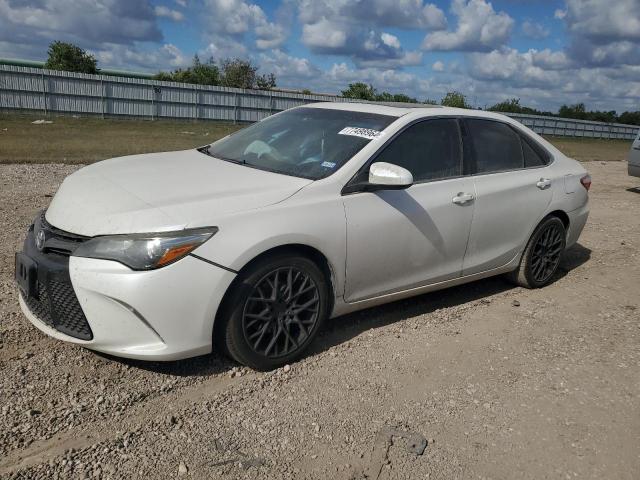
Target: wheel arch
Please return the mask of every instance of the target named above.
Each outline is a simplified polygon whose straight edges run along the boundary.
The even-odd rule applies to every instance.
[[[267,257],[283,253],[298,254],[311,260],[320,268],[329,284],[330,292],[333,292],[329,299],[329,307],[330,317],[335,304],[336,295],[340,294],[336,289],[337,284],[336,273],[334,268],[325,254],[315,247],[302,243],[288,243],[269,248],[261,252],[246,262],[244,266],[239,269],[235,279],[231,283],[226,290],[216,314],[213,327],[214,343],[220,338],[219,330],[224,326],[224,316],[226,313],[226,306],[232,291],[238,283],[238,279],[257,262]]]
[[[560,219],[563,223],[566,231],[568,232],[570,224],[570,219],[568,215],[565,211],[561,210],[554,210],[544,217],[546,218],[550,216],[554,216]],[[545,219],[542,219],[539,223],[540,223]]]

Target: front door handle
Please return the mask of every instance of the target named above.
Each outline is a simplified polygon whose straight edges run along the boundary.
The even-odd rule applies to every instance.
[[[551,180],[547,178],[541,178],[536,184],[537,188],[543,190],[551,186]]]
[[[459,192],[452,200],[453,203],[459,205],[465,205],[473,201],[474,199],[474,195],[462,192]]]

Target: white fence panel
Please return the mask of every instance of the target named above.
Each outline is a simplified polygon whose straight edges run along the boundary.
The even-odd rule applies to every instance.
[[[279,111],[312,102],[330,101],[351,102],[355,100],[335,96],[273,91],[247,90],[223,87],[203,86],[134,78],[82,74],[0,64],[0,109],[37,110],[47,113],[53,112],[91,115],[141,117],[152,119],[162,118],[208,120],[220,120],[234,122],[255,122]],[[628,125],[518,114],[509,115],[540,134],[581,137],[624,139],[631,140],[636,136],[640,127]]]

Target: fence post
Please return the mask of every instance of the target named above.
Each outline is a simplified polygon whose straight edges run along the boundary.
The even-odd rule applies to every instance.
[[[195,84],[193,88],[194,100],[194,113],[193,117],[196,122],[199,118],[199,92],[196,85]]]
[[[104,119],[105,117],[105,95],[104,84],[102,76],[101,75],[100,82],[101,102],[101,118]]]
[[[238,91],[234,92],[234,125],[237,124],[238,118]]]
[[[45,116],[49,115],[48,114],[47,101],[46,89],[45,76],[44,70],[42,70],[41,73],[42,91],[43,107]]]

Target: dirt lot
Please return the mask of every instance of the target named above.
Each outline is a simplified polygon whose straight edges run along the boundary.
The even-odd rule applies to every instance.
[[[543,290],[527,291],[495,278],[376,308],[331,321],[305,360],[271,373],[250,372],[217,355],[167,364],[120,361],[52,340],[28,324],[19,311],[13,281],[13,254],[36,211],[46,206],[63,177],[78,167],[59,165],[0,165],[0,424],[0,478],[310,478],[323,478],[637,479],[640,468],[640,180],[627,177],[625,162],[587,162],[593,177],[592,214],[579,244],[566,253],[557,281]],[[395,436],[390,446],[383,437],[388,428],[429,439],[423,456],[409,451],[411,441]]]

